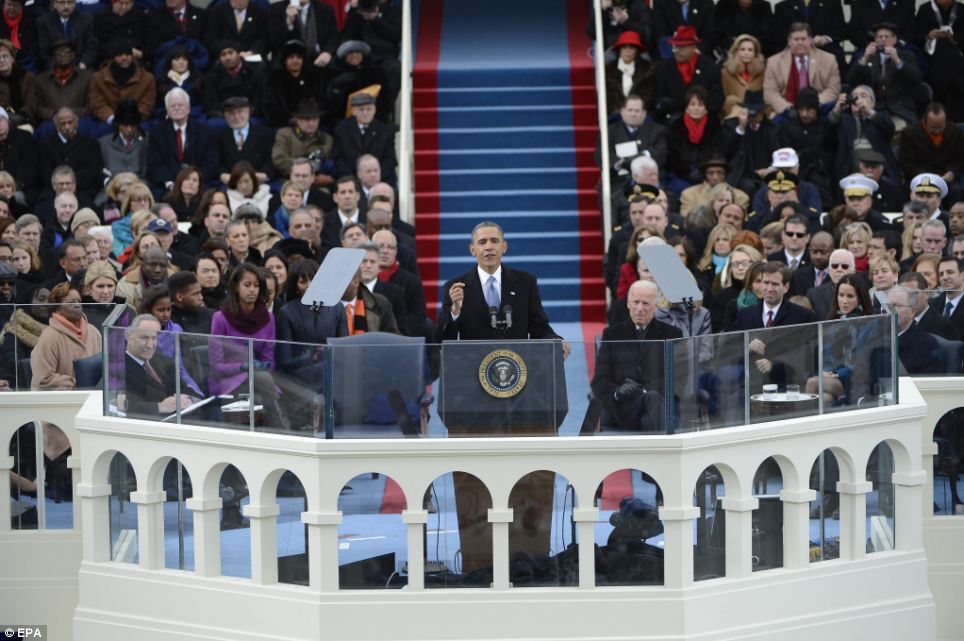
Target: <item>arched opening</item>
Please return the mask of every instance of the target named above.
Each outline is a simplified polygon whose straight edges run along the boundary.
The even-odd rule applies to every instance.
[[[9,472],[11,492],[11,528],[15,530],[38,529],[73,529],[73,483],[72,472],[67,465],[67,459],[71,454],[71,444],[65,433],[56,425],[46,422],[31,422],[20,427],[11,438],[7,454],[14,458],[13,467]]]
[[[423,498],[423,508],[429,512],[424,536],[425,588],[490,587],[493,578],[492,547],[492,527],[487,518],[488,510],[492,508],[491,494],[482,481],[475,476],[464,472],[454,472],[439,476],[427,488]]]
[[[840,532],[839,495],[836,486],[840,478],[840,468],[837,458],[831,450],[827,449],[818,456],[811,468],[809,488],[817,492],[816,498],[810,504],[810,519],[809,538],[811,563],[840,558]]]
[[[597,488],[594,499],[599,515],[594,531],[595,543],[599,550],[595,560],[595,582],[597,586],[610,585],[662,585],[664,580],[663,539],[663,525],[659,518],[658,507],[662,505],[662,492],[655,480],[639,469],[622,469],[609,474]]]
[[[403,490],[391,477],[377,473],[365,473],[354,477],[340,489],[338,508],[343,518],[338,530],[339,564],[339,588],[344,589],[379,589],[400,588],[408,584],[407,565],[407,527],[401,519],[401,512],[407,509],[407,502]]]
[[[758,508],[753,510],[752,521],[752,571],[759,571],[783,567],[783,505],[779,495],[783,487],[783,478],[780,466],[772,456],[761,463],[754,476],[753,485],[753,495],[758,501]]]
[[[892,550],[895,548],[895,489],[892,478],[895,468],[894,456],[889,444],[882,442],[875,447],[868,460],[866,471],[866,480],[872,483],[872,491],[866,495],[866,536],[868,553]]]
[[[308,586],[309,582],[309,560],[307,524],[302,523],[301,514],[307,510],[307,499],[305,489],[300,480],[291,471],[285,471],[279,480],[276,492],[276,498],[280,511],[276,521],[276,530],[278,565],[278,579],[280,583],[288,583]]]
[[[108,479],[111,489],[109,505],[110,555],[112,561],[138,564],[138,530],[137,505],[131,502],[130,493],[137,491],[137,480],[132,466],[126,456],[118,452],[112,457],[109,468]]]
[[[251,503],[247,482],[239,470],[234,465],[228,465],[223,471],[219,480],[219,495],[222,500],[220,526],[221,575],[243,578],[251,578],[250,521],[242,515],[242,507]]]
[[[937,452],[933,460],[933,494],[934,498],[933,509],[935,515],[945,515],[964,514],[964,503],[961,499],[964,487],[961,476],[961,462],[964,451],[964,408],[957,408],[942,415],[934,430],[933,439],[937,446]]]
[[[575,490],[565,477],[549,470],[537,470],[526,475],[514,484],[507,506],[513,510],[513,520],[509,528],[509,574],[513,587],[578,586],[578,542],[572,514],[576,501]]]
[[[726,544],[725,511],[722,507],[722,499],[725,495],[726,489],[723,475],[716,466],[709,466],[700,473],[695,486],[693,504],[701,510],[694,524],[694,581],[724,577],[726,573]]]
[[[193,511],[186,508],[185,502],[193,496],[193,485],[190,475],[179,460],[171,459],[165,466],[162,483],[162,489],[165,493],[164,516],[165,568],[194,571],[194,554]]]

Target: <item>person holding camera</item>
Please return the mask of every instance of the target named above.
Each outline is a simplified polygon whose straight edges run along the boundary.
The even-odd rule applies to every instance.
[[[623,33],[630,31],[635,32],[641,39],[647,51],[654,49],[652,15],[652,9],[642,0],[601,0],[604,49],[610,49]],[[596,39],[594,18],[590,17],[587,29],[587,34],[592,40]],[[612,57],[614,60],[616,56],[614,50]]]
[[[860,85],[849,92],[842,91],[836,104],[829,114],[830,124],[838,126],[838,142],[834,168],[838,180],[859,171],[859,164],[854,153],[859,150],[872,149],[884,156],[884,175],[892,181],[901,182],[899,167],[889,143],[895,131],[894,122],[886,111],[876,109],[876,99],[873,89],[866,85]]]
[[[911,123],[917,119],[917,109],[914,96],[922,80],[922,76],[915,62],[915,57],[907,48],[900,45],[897,25],[892,23],[881,23],[873,26],[874,41],[868,44],[862,56],[852,66],[847,77],[848,82],[853,86],[864,84],[873,88],[880,108],[888,112],[894,121],[896,130],[899,134]]]
[[[271,152],[272,162],[279,175],[290,176],[296,159],[306,159],[310,161],[312,177],[308,185],[301,185],[306,191],[311,187],[325,187],[333,182],[332,172],[333,166],[330,159],[334,141],[332,137],[320,129],[321,110],[316,101],[312,99],[299,100],[297,107],[291,115],[291,125],[278,129]]]

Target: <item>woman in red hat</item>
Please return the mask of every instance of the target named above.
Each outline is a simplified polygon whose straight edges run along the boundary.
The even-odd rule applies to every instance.
[[[617,59],[606,65],[605,74],[606,80],[607,112],[612,113],[618,110],[625,98],[631,94],[641,96],[647,106],[651,105],[655,95],[655,78],[653,65],[648,55],[642,56],[647,48],[636,31],[628,30],[622,32],[611,48],[617,55]]]

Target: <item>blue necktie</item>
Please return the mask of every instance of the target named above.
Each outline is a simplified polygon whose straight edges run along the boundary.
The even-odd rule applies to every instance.
[[[496,286],[496,281],[494,275],[490,275],[486,283],[485,294],[485,299],[488,306],[498,308],[500,307],[500,293]]]
[[[64,38],[69,41],[69,31],[68,22],[62,20],[62,25]]]
[[[685,22],[688,18],[688,2],[681,4],[682,16]]]
[[[944,314],[942,314],[946,317],[950,317],[952,315],[954,308],[953,304],[951,302],[947,302],[944,309]]]

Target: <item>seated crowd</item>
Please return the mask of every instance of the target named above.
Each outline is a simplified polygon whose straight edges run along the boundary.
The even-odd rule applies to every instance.
[[[634,317],[634,283],[653,279],[638,249],[653,242],[672,245],[704,295],[697,323],[692,326],[660,295],[656,319],[677,327],[683,336],[788,325],[881,313],[881,293],[898,317],[899,349],[902,365],[912,374],[946,371],[946,341],[964,341],[964,182],[962,178],[964,102],[964,52],[953,36],[961,3],[945,0],[923,5],[914,17],[912,5],[853,0],[849,25],[844,19],[839,0],[806,4],[782,0],[773,7],[764,0],[654,0],[651,9],[640,0],[604,0],[608,127],[608,167],[602,167],[603,150],[597,145],[596,159],[612,184],[612,234],[605,261],[605,279],[613,300],[608,313],[611,325]]]

